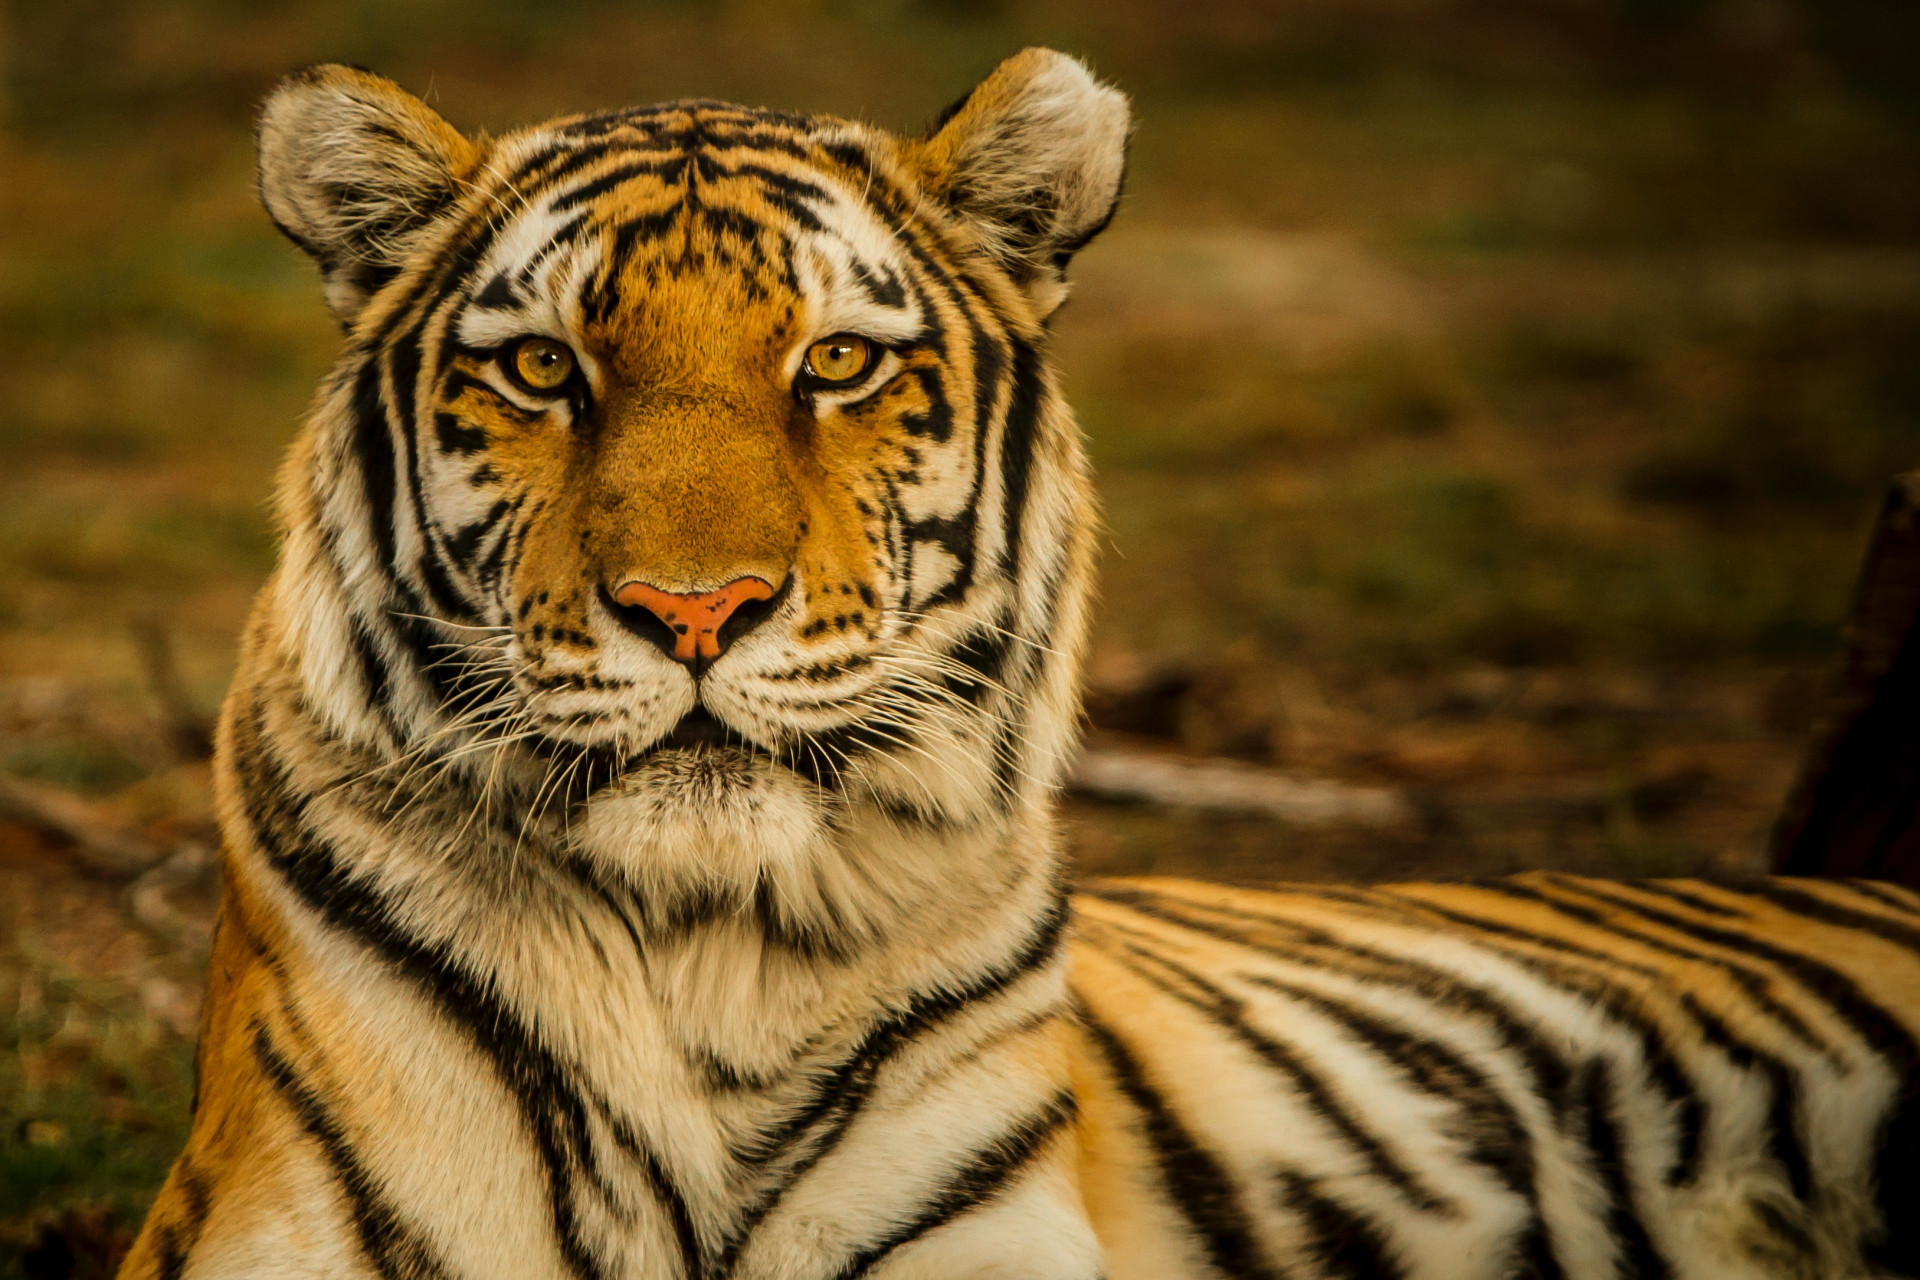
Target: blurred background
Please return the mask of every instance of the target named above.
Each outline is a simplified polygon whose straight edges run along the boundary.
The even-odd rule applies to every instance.
[[[1541,866],[1637,875],[1755,870],[1820,697],[1883,483],[1920,455],[1920,10],[1889,0],[688,0],[360,0],[323,6],[232,0],[6,0],[0,16],[0,943],[0,1270],[33,1276],[101,1275],[182,1140],[213,882],[204,739],[249,601],[273,557],[266,501],[274,468],[338,342],[307,262],[275,234],[252,200],[250,113],[277,75],[312,60],[350,60],[392,75],[466,129],[502,129],[551,114],[694,94],[850,115],[913,130],[1019,46],[1044,42],[1082,55],[1133,96],[1140,120],[1123,214],[1076,266],[1076,295],[1058,322],[1059,357],[1099,468],[1110,531],[1091,691],[1092,751],[1065,815],[1079,868],[1243,879],[1465,875]]]

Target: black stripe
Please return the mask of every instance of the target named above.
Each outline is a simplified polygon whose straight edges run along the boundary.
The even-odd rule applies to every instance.
[[[1307,1233],[1301,1251],[1314,1263],[1317,1274],[1340,1280],[1399,1280],[1408,1273],[1393,1260],[1391,1248],[1376,1224],[1365,1215],[1346,1208],[1326,1194],[1316,1178],[1285,1168],[1276,1171],[1277,1199],[1280,1206],[1296,1215]]]
[[[1630,925],[1587,906],[1510,881],[1489,881],[1476,883],[1475,888],[1542,905],[1599,932],[1625,938],[1660,953],[1703,964],[1721,971],[1751,1000],[1800,1043],[1840,1065],[1835,1049],[1795,1010],[1773,994],[1768,976],[1748,965],[1698,947],[1682,945]],[[1651,919],[1655,911],[1626,899],[1592,892],[1587,882],[1555,877],[1550,881],[1563,891],[1584,893]],[[1663,987],[1673,983],[1668,975],[1650,970],[1647,975]]]
[[[1560,989],[1574,992],[1597,1005],[1636,1038],[1648,1078],[1677,1113],[1679,1140],[1665,1176],[1667,1186],[1690,1186],[1700,1172],[1707,1106],[1692,1076],[1672,1053],[1662,1026],[1644,1012],[1645,994],[1617,980],[1616,971],[1635,972],[1656,989],[1669,985],[1665,975],[1622,958],[1557,937],[1485,919],[1470,912],[1453,912],[1420,898],[1410,898],[1426,909],[1483,932],[1514,937],[1577,957],[1596,966],[1590,970],[1570,962],[1551,962],[1477,938],[1475,943],[1503,955]],[[1565,904],[1523,886],[1495,882],[1476,884],[1475,888],[1557,908]],[[1580,920],[1591,928],[1634,936],[1630,931],[1611,930],[1600,920]],[[1577,909],[1562,913],[1580,919]],[[1683,1007],[1679,1011],[1693,1020],[1691,1011]]]
[[[404,470],[415,531],[421,547],[416,558],[416,573],[441,616],[453,621],[466,621],[474,615],[471,605],[452,583],[439,557],[445,552],[428,511],[419,461],[417,410],[422,391],[420,377],[426,329],[434,317],[429,312],[405,339],[395,342],[387,356],[392,399],[400,427],[400,437],[404,447]],[[431,653],[420,652],[421,666],[431,665]]]
[[[196,1241],[210,1212],[212,1189],[204,1176],[188,1155],[182,1154],[176,1170],[186,1211],[185,1228],[189,1241]]]
[[[590,202],[635,178],[652,175],[669,184],[678,182],[687,163],[687,157],[664,154],[635,161],[626,162],[582,184],[554,197],[546,208],[550,214],[562,213]]]
[[[462,526],[446,539],[447,550],[458,565],[468,567],[481,539],[525,498],[512,501],[502,498],[497,500],[481,518]]]
[[[158,1280],[182,1280],[189,1251],[182,1245],[178,1233],[171,1224],[160,1224],[155,1227],[154,1237],[155,1273]]]
[[[1671,1270],[1649,1235],[1637,1208],[1615,1121],[1615,1089],[1607,1060],[1595,1058],[1585,1064],[1575,1085],[1574,1098],[1585,1117],[1585,1139],[1594,1168],[1599,1175],[1607,1197],[1605,1214],[1611,1232],[1623,1249],[1615,1264],[1615,1274],[1623,1280],[1663,1280]]]
[[[372,1268],[385,1280],[432,1280],[451,1277],[448,1270],[418,1233],[387,1199],[377,1179],[364,1167],[351,1141],[327,1106],[276,1047],[266,1026],[257,1022],[253,1026],[253,1051],[264,1073],[323,1154],[344,1197],[360,1246]]]
[[[533,526],[533,517],[543,509],[544,504],[537,505],[524,521],[518,518],[528,495],[523,492],[514,497],[506,514],[507,528],[496,540],[484,559],[474,572],[479,582],[489,590],[495,589],[500,581],[508,559],[516,543],[523,539]]]
[[[1892,1058],[1898,1066],[1910,1069],[1920,1062],[1920,1049],[1909,1032],[1866,995],[1850,977],[1811,957],[1768,942],[1752,934],[1725,929],[1680,917],[1654,907],[1624,899],[1601,886],[1584,881],[1568,889],[1636,913],[1657,924],[1710,945],[1772,963],[1829,1006],[1876,1050]]]
[[[1602,1008],[1614,1021],[1635,1035],[1650,1080],[1679,1114],[1680,1142],[1665,1177],[1669,1186],[1689,1185],[1699,1176],[1706,1107],[1691,1077],[1673,1056],[1658,1025],[1640,1011],[1640,995],[1615,980],[1614,970],[1639,973],[1657,986],[1664,980],[1657,972],[1571,941],[1443,907],[1420,897],[1382,891],[1326,890],[1315,891],[1318,896],[1378,910],[1400,907],[1402,920],[1416,920],[1424,912],[1487,936],[1472,939],[1476,945],[1503,956],[1553,987],[1576,994]],[[1594,963],[1597,969],[1584,969],[1568,961],[1554,962],[1489,941],[1489,936],[1507,936]],[[1476,888],[1497,888],[1505,885],[1480,884]]]
[[[1537,1216],[1532,1140],[1520,1118],[1484,1072],[1439,1040],[1415,1034],[1382,1018],[1376,1012],[1301,985],[1256,973],[1239,973],[1239,980],[1277,993],[1312,1010],[1338,1025],[1346,1034],[1392,1064],[1406,1081],[1426,1095],[1455,1104],[1465,1114],[1457,1131],[1473,1162],[1493,1171],[1510,1189],[1524,1196]]]
[[[1372,1173],[1396,1189],[1415,1206],[1428,1212],[1457,1217],[1458,1205],[1430,1189],[1397,1159],[1380,1137],[1367,1130],[1339,1091],[1291,1045],[1271,1036],[1248,1020],[1245,1000],[1215,984],[1188,967],[1134,945],[1122,943],[1119,951],[1102,945],[1104,951],[1148,983],[1213,1020],[1220,1029],[1286,1078],[1316,1116],[1320,1116],[1355,1150]],[[1152,971],[1156,967],[1173,976],[1171,980]]]
[[[1065,894],[1058,892],[1021,947],[1004,961],[962,985],[917,994],[902,1012],[871,1026],[847,1058],[827,1073],[810,1101],[776,1129],[763,1136],[749,1160],[764,1167],[791,1155],[778,1183],[745,1209],[721,1250],[713,1268],[714,1275],[727,1276],[753,1229],[779,1206],[789,1189],[842,1142],[850,1125],[863,1110],[885,1066],[904,1047],[967,1008],[978,1007],[1050,961],[1059,950],[1069,916]]]
[[[1424,965],[1336,939],[1316,927],[1177,897],[1182,905],[1289,929],[1302,939],[1302,945],[1338,948],[1365,960],[1405,967],[1410,978],[1401,986],[1450,1007],[1460,1007],[1494,1019],[1497,1032],[1508,1047],[1521,1050],[1551,1110],[1569,1093],[1567,1066],[1484,990],[1469,986],[1457,992],[1456,982],[1441,974],[1430,977]],[[1682,993],[1680,1002],[1699,1027],[1704,1040],[1722,1051],[1736,1067],[1762,1073],[1770,1088],[1767,1135],[1768,1150],[1780,1164],[1796,1196],[1810,1205],[1811,1173],[1801,1135],[1798,1076],[1777,1057],[1740,1039],[1689,993]],[[1311,968],[1318,967],[1307,954],[1251,939],[1243,932],[1195,920],[1136,890],[1100,885],[1093,891],[1157,919]],[[1527,1241],[1522,1251],[1540,1276],[1558,1273],[1542,1229]],[[1482,940],[1480,944],[1505,954],[1557,986],[1566,987],[1528,957],[1516,955]],[[1363,982],[1378,982],[1379,978],[1342,969],[1348,976]],[[1682,1143],[1699,1152],[1698,1134]],[[1243,974],[1250,981],[1270,986],[1271,980]],[[1429,984],[1437,979],[1442,985],[1437,994]],[[1472,929],[1471,917],[1459,921]],[[1586,985],[1572,988],[1585,995]]]
[[[1152,1148],[1162,1182],[1217,1271],[1236,1280],[1280,1280],[1280,1275],[1262,1254],[1252,1222],[1240,1202],[1232,1179],[1210,1152],[1199,1143],[1146,1078],[1140,1063],[1114,1032],[1083,1010],[1080,1021],[1119,1089],[1141,1116],[1144,1135]]]
[[[1307,968],[1326,968],[1325,963],[1299,949],[1261,941],[1242,928],[1194,919],[1168,902],[1293,935],[1300,948],[1329,952],[1350,962],[1386,969],[1391,978],[1346,963],[1335,970],[1363,984],[1410,991],[1450,1010],[1466,1013],[1486,1024],[1502,1047],[1514,1053],[1534,1083],[1534,1094],[1550,1112],[1572,1078],[1572,1068],[1527,1020],[1485,987],[1460,978],[1443,969],[1345,939],[1322,928],[1296,921],[1178,897],[1152,897],[1137,889],[1095,883],[1080,891],[1202,935]]]
[[[1709,943],[1758,958],[1775,965],[1832,1008],[1873,1050],[1883,1056],[1899,1085],[1897,1095],[1881,1122],[1876,1139],[1875,1185],[1887,1235],[1867,1244],[1867,1259],[1894,1274],[1920,1274],[1920,1225],[1911,1208],[1920,1202],[1920,1047],[1908,1029],[1865,994],[1850,977],[1815,959],[1748,935],[1680,919],[1645,905],[1622,904],[1656,922]],[[1598,886],[1584,884],[1581,891],[1606,901],[1615,900]]]
[[[348,639],[363,685],[366,704],[397,742],[403,737],[391,703],[392,675],[387,658],[369,622],[356,609],[347,614]]]
[[[357,373],[353,401],[354,427],[354,455],[359,465],[369,524],[377,551],[377,570],[383,574],[391,573],[394,560],[394,506],[397,477],[397,462],[380,381],[378,362],[368,361]]]
[[[749,160],[720,163],[710,156],[702,156],[703,170],[710,175],[750,179],[785,196],[798,198],[818,203],[830,203],[832,199],[825,187],[799,175]],[[811,229],[819,229],[817,222]]]
[[[463,456],[471,456],[486,449],[489,443],[489,438],[485,430],[466,421],[451,413],[442,411],[435,414],[434,420],[437,445],[442,453]]]
[[[1920,959],[1920,926],[1908,925],[1874,912],[1856,910],[1828,900],[1783,880],[1771,880],[1751,887],[1747,892],[1767,900],[1787,911],[1827,924],[1868,933],[1908,950]]]
[[[1920,915],[1920,896],[1901,886],[1858,879],[1850,879],[1837,882],[1854,892],[1910,915]]]
[[[1003,422],[1000,450],[1004,536],[1001,564],[1002,571],[1010,580],[1018,578],[1028,488],[1045,389],[1044,372],[1039,351],[1028,340],[1014,339],[1010,396]]]
[[[897,1225],[846,1260],[834,1274],[836,1280],[852,1280],[866,1275],[899,1249],[993,1199],[1026,1168],[1073,1119],[1077,1111],[1073,1097],[1064,1091],[1038,1112],[1023,1119],[947,1175],[941,1188],[913,1217]]]
[[[1624,882],[1639,892],[1664,897],[1703,913],[1729,919],[1740,919],[1745,914],[1737,909],[1710,899],[1682,884],[1669,881],[1647,880],[1632,880]]]
[[[1812,1182],[1810,1165],[1801,1136],[1799,1075],[1776,1056],[1735,1036],[1722,1019],[1704,1006],[1692,992],[1680,992],[1680,1003],[1701,1028],[1705,1042],[1720,1050],[1738,1068],[1760,1072],[1768,1081],[1770,1097],[1766,1130],[1768,1151],[1780,1164],[1797,1199],[1810,1204]]]
[[[530,157],[517,171],[506,179],[502,186],[512,192],[525,194],[530,203],[536,192],[542,194],[582,169],[604,158],[616,149],[613,143],[595,142],[577,146],[556,146]]]
[[[471,304],[475,309],[495,311],[515,310],[524,304],[516,294],[511,279],[505,274],[497,274],[472,297]]]

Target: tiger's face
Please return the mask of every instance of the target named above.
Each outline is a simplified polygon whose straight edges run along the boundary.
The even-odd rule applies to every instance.
[[[914,626],[955,593],[972,551],[954,533],[974,498],[978,437],[1003,396],[1009,344],[1029,340],[940,256],[917,262],[849,176],[769,146],[759,116],[693,105],[626,117],[615,130],[591,121],[603,157],[534,197],[478,262],[448,327],[447,358],[430,391],[435,448],[422,454],[428,522],[446,533],[450,574],[492,624],[510,627],[516,686],[530,719],[554,739],[614,748],[632,757],[704,731],[785,756],[801,738],[848,724],[879,688],[913,677]],[[520,142],[517,166],[565,163],[580,151],[563,127]]]
[[[263,198],[278,224],[320,261],[330,302],[351,336],[309,440],[311,542],[295,519],[288,556],[323,561],[337,588],[282,601],[303,618],[310,688],[344,733],[375,737],[387,751],[512,755],[536,763],[537,789],[581,792],[613,843],[687,843],[687,824],[805,846],[868,805],[890,820],[959,828],[1039,802],[1070,743],[1089,568],[1090,505],[1079,441],[1048,367],[1044,322],[1063,297],[1067,259],[1108,221],[1118,195],[1126,128],[1125,102],[1065,56],[1033,49],[1002,66],[923,139],[903,140],[859,124],[695,102],[575,118],[475,143],[386,80],[338,67],[304,73],[270,99],[261,126]]]

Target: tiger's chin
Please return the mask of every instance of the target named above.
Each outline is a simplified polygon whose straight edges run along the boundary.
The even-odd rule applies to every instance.
[[[571,831],[575,851],[603,870],[642,889],[658,893],[749,893],[770,876],[781,880],[816,863],[829,849],[829,830],[817,788],[761,752],[739,745],[662,746],[628,768],[617,780],[588,799],[576,815]]]

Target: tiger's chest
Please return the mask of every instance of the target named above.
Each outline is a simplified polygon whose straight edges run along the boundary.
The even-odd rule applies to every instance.
[[[315,1274],[330,1274],[342,1239],[388,1232],[371,1256],[418,1254],[461,1276],[727,1277],[837,1275],[850,1259],[876,1262],[909,1246],[918,1253],[1016,1251],[1032,1276],[1088,1274],[1094,1246],[1072,1185],[1065,1135],[1071,1121],[1058,1014],[1063,991],[1058,968],[1017,969],[1008,999],[882,1000],[883,963],[849,970],[845,984],[815,981],[806,1002],[775,959],[742,955],[744,937],[723,934],[695,952],[660,948],[628,965],[608,965],[615,940],[520,919],[514,945],[472,933],[462,936],[462,963],[435,967],[419,955],[394,963],[322,926],[301,937],[306,962],[290,967],[253,1051],[297,1127],[273,1176],[282,1188],[258,1220],[221,1233],[238,1241],[280,1240],[292,1258],[312,1244]],[[985,1212],[971,1226],[993,1238],[966,1243],[969,1231],[934,1232],[998,1185],[1020,1177],[994,1209],[1024,1224],[1009,1235]],[[349,1151],[355,1168],[342,1174],[333,1153]]]

